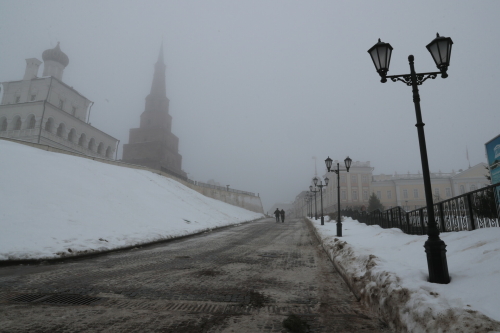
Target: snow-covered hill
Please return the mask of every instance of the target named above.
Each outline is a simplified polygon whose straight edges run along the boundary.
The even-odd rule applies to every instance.
[[[176,181],[148,171],[125,168],[73,156],[45,151],[8,141],[0,140],[0,260],[38,258],[51,258],[85,251],[106,250],[185,235],[217,227],[258,219],[262,215],[206,197]]]

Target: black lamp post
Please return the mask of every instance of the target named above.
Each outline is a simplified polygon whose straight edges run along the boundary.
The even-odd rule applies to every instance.
[[[323,210],[322,193],[322,189],[323,187],[328,185],[329,179],[326,177],[324,178],[325,184],[324,183],[323,185],[321,180],[319,185],[318,182],[318,178],[314,176],[313,181],[316,187],[319,187],[320,195],[321,201],[320,199],[321,205],[321,225],[324,225],[324,217]]]
[[[332,162],[332,160],[328,157],[325,161],[328,172],[335,172],[337,175],[337,185],[338,191],[337,195],[338,199],[338,204],[337,211],[338,209],[337,228],[337,235],[338,237],[342,237],[342,225],[341,221],[340,202],[340,174],[339,163],[337,163],[337,170],[331,170]],[[344,160],[345,164],[347,173],[348,172],[350,168],[352,161],[353,160],[348,157]]]
[[[450,283],[446,255],[446,244],[440,239],[438,226],[435,219],[433,207],[432,194],[424,130],[424,124],[422,121],[418,85],[422,85],[428,78],[435,79],[439,73],[443,79],[448,77],[447,70],[450,63],[451,50],[453,42],[450,37],[441,37],[438,33],[436,38],[426,46],[437,66],[440,72],[416,73],[414,67],[414,55],[408,57],[410,68],[410,74],[387,76],[389,69],[390,59],[393,49],[390,44],[384,43],[380,41],[371,48],[368,51],[381,78],[382,83],[386,82],[389,77],[393,82],[400,81],[412,87],[417,123],[416,125],[418,134],[427,208],[428,224],[428,239],[424,245],[427,256],[429,275],[429,282],[445,284]]]
[[[306,207],[306,216],[309,216],[309,201],[308,196],[305,196],[304,200]]]
[[[312,185],[308,188],[310,188],[310,192],[314,193],[314,204],[315,220],[317,220],[318,219],[317,214],[317,206],[316,197],[316,193],[320,191],[316,188],[318,187],[314,187],[315,190],[313,190],[313,186]]]
[[[305,200],[306,200],[307,206],[307,212],[306,216],[310,217],[310,201],[309,192],[307,192]]]

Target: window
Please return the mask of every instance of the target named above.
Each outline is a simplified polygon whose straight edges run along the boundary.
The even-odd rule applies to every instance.
[[[59,108],[62,109],[63,109],[64,104],[63,100],[59,100]]]
[[[353,190],[352,193],[352,198],[353,202],[354,200],[358,200],[358,195],[356,190]]]
[[[99,143],[97,151],[98,154],[103,155],[104,146],[102,142],[100,143]]]
[[[447,197],[451,197],[451,188],[446,188],[445,192],[446,190],[446,195]]]
[[[111,158],[112,156],[112,152],[111,147],[108,146],[106,150],[106,156],[107,158]]]
[[[16,102],[14,103],[20,103],[20,96],[16,96]]]
[[[368,175],[362,175],[361,180],[362,178],[362,183],[368,183]]]
[[[30,121],[29,119],[28,129],[34,129],[35,127],[36,121],[34,116],[31,116]]]
[[[403,191],[403,198],[406,199],[408,198],[408,191],[409,190],[405,189]]]
[[[34,95],[33,93],[30,98],[30,101],[34,101],[36,97],[35,93]]]
[[[340,178],[340,182],[342,183],[346,183],[346,176],[345,175],[341,175]]]
[[[53,123],[53,119],[51,118],[50,117],[47,121],[45,126],[45,130],[52,133]]]
[[[387,191],[387,197],[388,199],[392,199],[392,193],[389,189],[389,191]]]
[[[85,141],[86,137],[85,134],[82,133],[79,139],[78,144],[79,146],[83,146],[84,145],[86,140]]]
[[[474,185],[470,185],[470,191],[472,191],[476,190],[476,186]]]
[[[368,200],[369,196],[368,198],[368,192],[367,190],[363,190],[363,200],[366,200],[364,201]]]
[[[439,188],[435,188],[434,191],[434,195],[438,197],[439,197],[440,193]]]
[[[381,199],[381,191],[377,191],[376,195],[378,199]]]
[[[74,142],[76,135],[75,129],[71,129],[68,135],[68,139],[70,142]]]
[[[64,125],[61,123],[58,128],[56,134],[57,136],[62,137],[63,137],[64,131]]]
[[[77,108],[76,110],[76,107],[72,107],[72,115],[75,116],[76,112]]]
[[[344,191],[343,189],[341,192],[341,199],[343,200],[347,200],[346,193],[345,189]]]
[[[0,123],[0,131],[6,131],[7,129],[7,121],[4,117]]]
[[[20,117],[17,117],[17,118],[14,123],[14,130],[20,130],[22,125],[22,123]]]
[[[357,175],[351,175],[351,183],[357,183]]]
[[[92,137],[92,140],[91,138],[88,145],[88,149],[92,151],[94,151],[95,147],[95,141]]]
[[[414,198],[418,198],[418,189],[414,189],[413,192],[413,194]]]
[[[460,185],[460,194],[464,194],[465,193],[465,189],[464,185]]]

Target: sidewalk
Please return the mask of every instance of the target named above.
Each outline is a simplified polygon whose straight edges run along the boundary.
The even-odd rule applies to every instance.
[[[441,236],[448,246],[448,264],[452,281],[449,285],[434,284],[427,282],[427,267],[423,244],[427,236],[406,235],[397,229],[383,229],[377,226],[369,226],[347,218],[343,222],[343,238],[336,237],[336,222],[327,222],[321,227],[320,220],[305,219],[311,224],[321,245],[355,295],[388,323],[398,332],[458,332],[483,333],[500,332],[500,300],[498,296],[498,250],[500,243],[500,228],[462,233],[446,233]],[[466,283],[475,283],[472,287]]]

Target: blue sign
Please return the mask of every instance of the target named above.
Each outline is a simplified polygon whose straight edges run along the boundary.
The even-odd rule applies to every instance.
[[[491,180],[492,184],[500,184],[500,134],[498,136],[491,140],[485,144],[488,161],[488,164],[490,171]],[[499,217],[500,221],[500,186],[497,186],[495,189],[496,204],[497,210]]]
[[[490,170],[492,184],[500,183],[500,134],[498,136],[491,140],[485,144],[488,161],[488,165]]]

